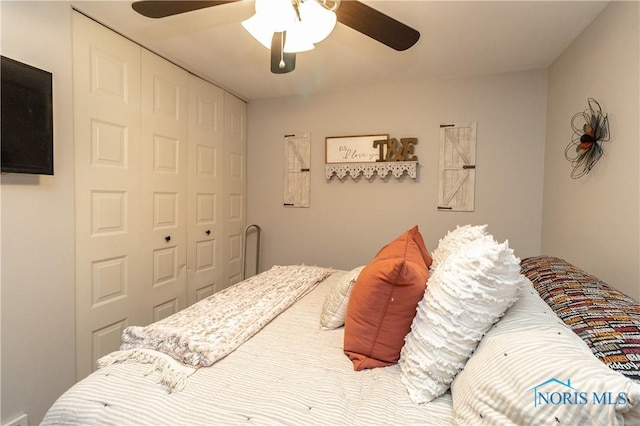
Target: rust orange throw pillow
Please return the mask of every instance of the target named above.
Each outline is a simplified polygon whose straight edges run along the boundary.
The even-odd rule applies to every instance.
[[[423,298],[431,259],[417,225],[382,248],[371,262],[363,269],[354,285],[348,305],[344,334],[344,350],[353,363],[355,370],[387,366],[397,364],[406,334],[410,331],[419,301]]]

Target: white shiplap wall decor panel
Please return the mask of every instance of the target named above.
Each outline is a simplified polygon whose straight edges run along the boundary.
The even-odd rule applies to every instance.
[[[299,135],[286,135],[284,139],[284,206],[291,207],[310,207],[310,138],[308,134],[301,134]]]
[[[440,126],[439,185],[438,190],[438,210],[447,211],[462,211],[467,212],[474,211],[475,203],[475,173],[476,151],[476,122],[445,124]]]

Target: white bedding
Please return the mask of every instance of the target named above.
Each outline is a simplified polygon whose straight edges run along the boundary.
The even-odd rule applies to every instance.
[[[344,272],[338,270],[302,299],[274,320],[230,355],[210,367],[201,368],[189,377],[183,391],[171,393],[157,382],[157,372],[149,372],[149,366],[132,362],[115,364],[102,368],[80,382],[60,398],[44,417],[43,424],[133,424],[137,425],[210,424],[347,424],[351,425],[406,424],[449,425],[453,423],[450,392],[425,405],[413,404],[400,380],[400,371],[398,365],[355,372],[351,362],[343,353],[343,329],[323,330],[320,326],[320,314],[325,297]]]

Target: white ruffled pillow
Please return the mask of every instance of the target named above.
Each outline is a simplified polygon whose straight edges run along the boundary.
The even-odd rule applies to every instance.
[[[410,333],[405,338],[405,343],[400,356],[401,379],[414,403],[426,403],[446,392],[451,382],[463,366],[485,333],[516,300],[518,289],[527,280],[520,273],[519,259],[515,257],[507,242],[498,244],[491,235],[485,235],[458,247],[432,272],[423,300],[419,303]]]
[[[352,270],[342,276],[326,297],[324,302],[321,314],[321,327],[328,329],[334,329],[343,326],[345,322],[346,313],[349,299],[353,285],[361,272],[365,265],[363,265]]]
[[[431,253],[432,259],[431,270],[436,269],[438,265],[442,263],[449,255],[456,252],[470,242],[488,235],[487,230],[487,224],[483,225],[468,225],[458,226],[453,230],[448,232],[444,237],[440,239],[437,247]]]
[[[527,288],[523,289],[518,300],[495,326],[489,330],[464,368],[457,376],[451,386],[455,424],[539,425],[543,424],[574,425],[597,425],[640,424],[640,384],[612,370],[594,356],[588,347],[572,330],[567,327],[538,295],[531,284],[527,282]]]

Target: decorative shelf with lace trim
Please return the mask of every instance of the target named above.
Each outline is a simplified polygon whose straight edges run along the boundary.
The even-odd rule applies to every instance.
[[[354,163],[345,163],[325,164],[326,179],[331,179],[334,175],[341,179],[345,178],[348,175],[355,180],[361,175],[368,179],[372,178],[375,174],[384,179],[388,174],[392,174],[396,178],[400,178],[405,174],[412,179],[416,179],[417,161],[398,161],[396,162],[376,162]]]

